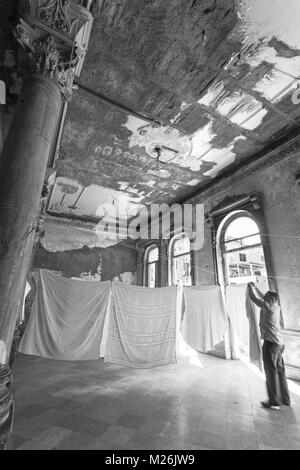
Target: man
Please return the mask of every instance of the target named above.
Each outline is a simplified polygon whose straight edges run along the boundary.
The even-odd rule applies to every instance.
[[[264,296],[252,281],[248,286],[249,296],[254,303],[260,307],[260,327],[261,337],[264,341],[262,349],[263,355],[263,361],[266,378],[266,382],[268,397],[268,401],[260,403],[266,408],[280,410],[280,394],[283,405],[290,406],[290,398],[285,371],[284,361],[282,355],[284,348],[281,337],[280,330],[283,326],[280,307],[278,303],[278,294],[269,290]]]

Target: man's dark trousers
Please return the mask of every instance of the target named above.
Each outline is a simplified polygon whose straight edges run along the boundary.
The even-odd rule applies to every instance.
[[[266,383],[269,400],[269,404],[273,406],[280,406],[280,394],[283,404],[290,405],[290,398],[285,371],[284,361],[282,356],[283,346],[269,341],[265,340],[262,347],[264,368],[266,377]]]

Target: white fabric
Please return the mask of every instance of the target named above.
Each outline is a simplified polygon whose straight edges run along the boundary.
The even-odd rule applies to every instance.
[[[260,309],[254,303],[251,299],[249,293],[249,288],[246,291],[246,308],[247,316],[250,322],[249,333],[250,338],[249,339],[250,347],[249,349],[250,361],[262,370],[263,370],[262,349],[262,343],[260,337],[259,325]]]
[[[110,318],[111,304],[112,300],[111,285],[110,286],[110,293],[105,316],[104,323],[103,327],[102,338],[100,346],[99,356],[103,358],[105,357],[106,348],[108,336],[109,322]]]
[[[27,281],[26,284],[23,298],[21,314],[20,319],[20,321],[24,321],[25,317],[25,301],[27,296],[31,289],[31,287],[29,283]]]
[[[246,307],[246,285],[239,284],[241,285],[230,285],[226,286],[226,310],[230,320],[231,327],[233,331],[240,339],[245,345],[249,346],[249,321],[247,316]]]
[[[23,337],[20,344],[19,351],[26,354],[38,355],[50,358],[66,360],[83,360],[98,359],[104,323],[110,292],[110,281],[102,282],[69,279],[47,270],[40,270],[38,277],[37,290],[30,317]]]
[[[182,335],[187,344],[198,351],[203,352],[213,351],[216,345],[222,341],[227,328],[227,319],[222,295],[220,286],[197,286],[195,287],[184,287],[185,312],[181,328]]]
[[[262,353],[259,329],[259,310],[255,304],[251,300],[248,294],[247,284],[242,284],[240,285],[231,285],[226,287],[226,308],[230,321],[231,327],[233,331],[247,348],[249,355],[250,362],[251,362],[261,369],[262,369]]]
[[[180,355],[181,345],[181,327],[182,317],[184,310],[184,303],[183,286],[181,285],[177,285],[176,316],[176,355],[178,356]]]
[[[146,368],[176,362],[176,295],[177,291],[176,287],[156,288],[151,288],[135,286],[116,281],[112,281],[112,296],[108,336],[104,358],[105,362],[111,362],[132,367]]]

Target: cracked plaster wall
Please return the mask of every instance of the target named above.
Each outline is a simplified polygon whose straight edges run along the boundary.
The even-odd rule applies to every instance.
[[[206,212],[219,204],[228,196],[242,195],[256,191],[263,195],[264,212],[271,245],[272,260],[279,291],[282,310],[286,329],[295,330],[295,334],[284,335],[286,350],[285,355],[287,364],[300,367],[300,235],[300,186],[296,181],[295,176],[300,170],[300,154],[291,156],[283,162],[256,172],[248,170],[244,171],[244,177],[238,181],[230,177],[226,182],[226,187],[222,191],[212,190],[209,195],[204,199],[199,196],[194,198],[194,202],[204,203]],[[197,285],[215,284],[210,227],[206,222],[205,227],[206,233],[204,246],[202,250],[194,253],[195,273],[195,281]]]
[[[102,281],[111,280],[115,279],[131,283],[135,283],[135,276],[137,260],[136,259],[136,251],[133,244],[132,247],[119,244],[113,247],[101,248],[96,247],[92,248],[85,246],[80,249],[62,251],[50,252],[45,249],[40,242],[36,245],[32,266],[33,269],[49,269],[60,273],[68,277]]]

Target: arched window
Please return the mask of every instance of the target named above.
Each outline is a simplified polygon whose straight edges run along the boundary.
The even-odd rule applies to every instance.
[[[187,286],[192,285],[191,268],[191,263],[190,240],[185,234],[181,234],[176,236],[171,240],[170,245],[169,257],[170,263],[170,276],[171,284],[174,285],[182,284]]]
[[[264,252],[258,225],[251,215],[245,211],[242,211],[237,213],[231,214],[227,217],[222,230],[221,242],[220,246],[223,256],[225,280],[225,284],[239,284],[246,283],[260,279],[267,279],[267,272],[265,263]]]
[[[145,257],[145,263],[144,261],[145,269],[145,285],[148,287],[155,287],[157,284],[158,263],[158,259],[159,253],[158,248],[156,245],[152,245],[146,250]]]

